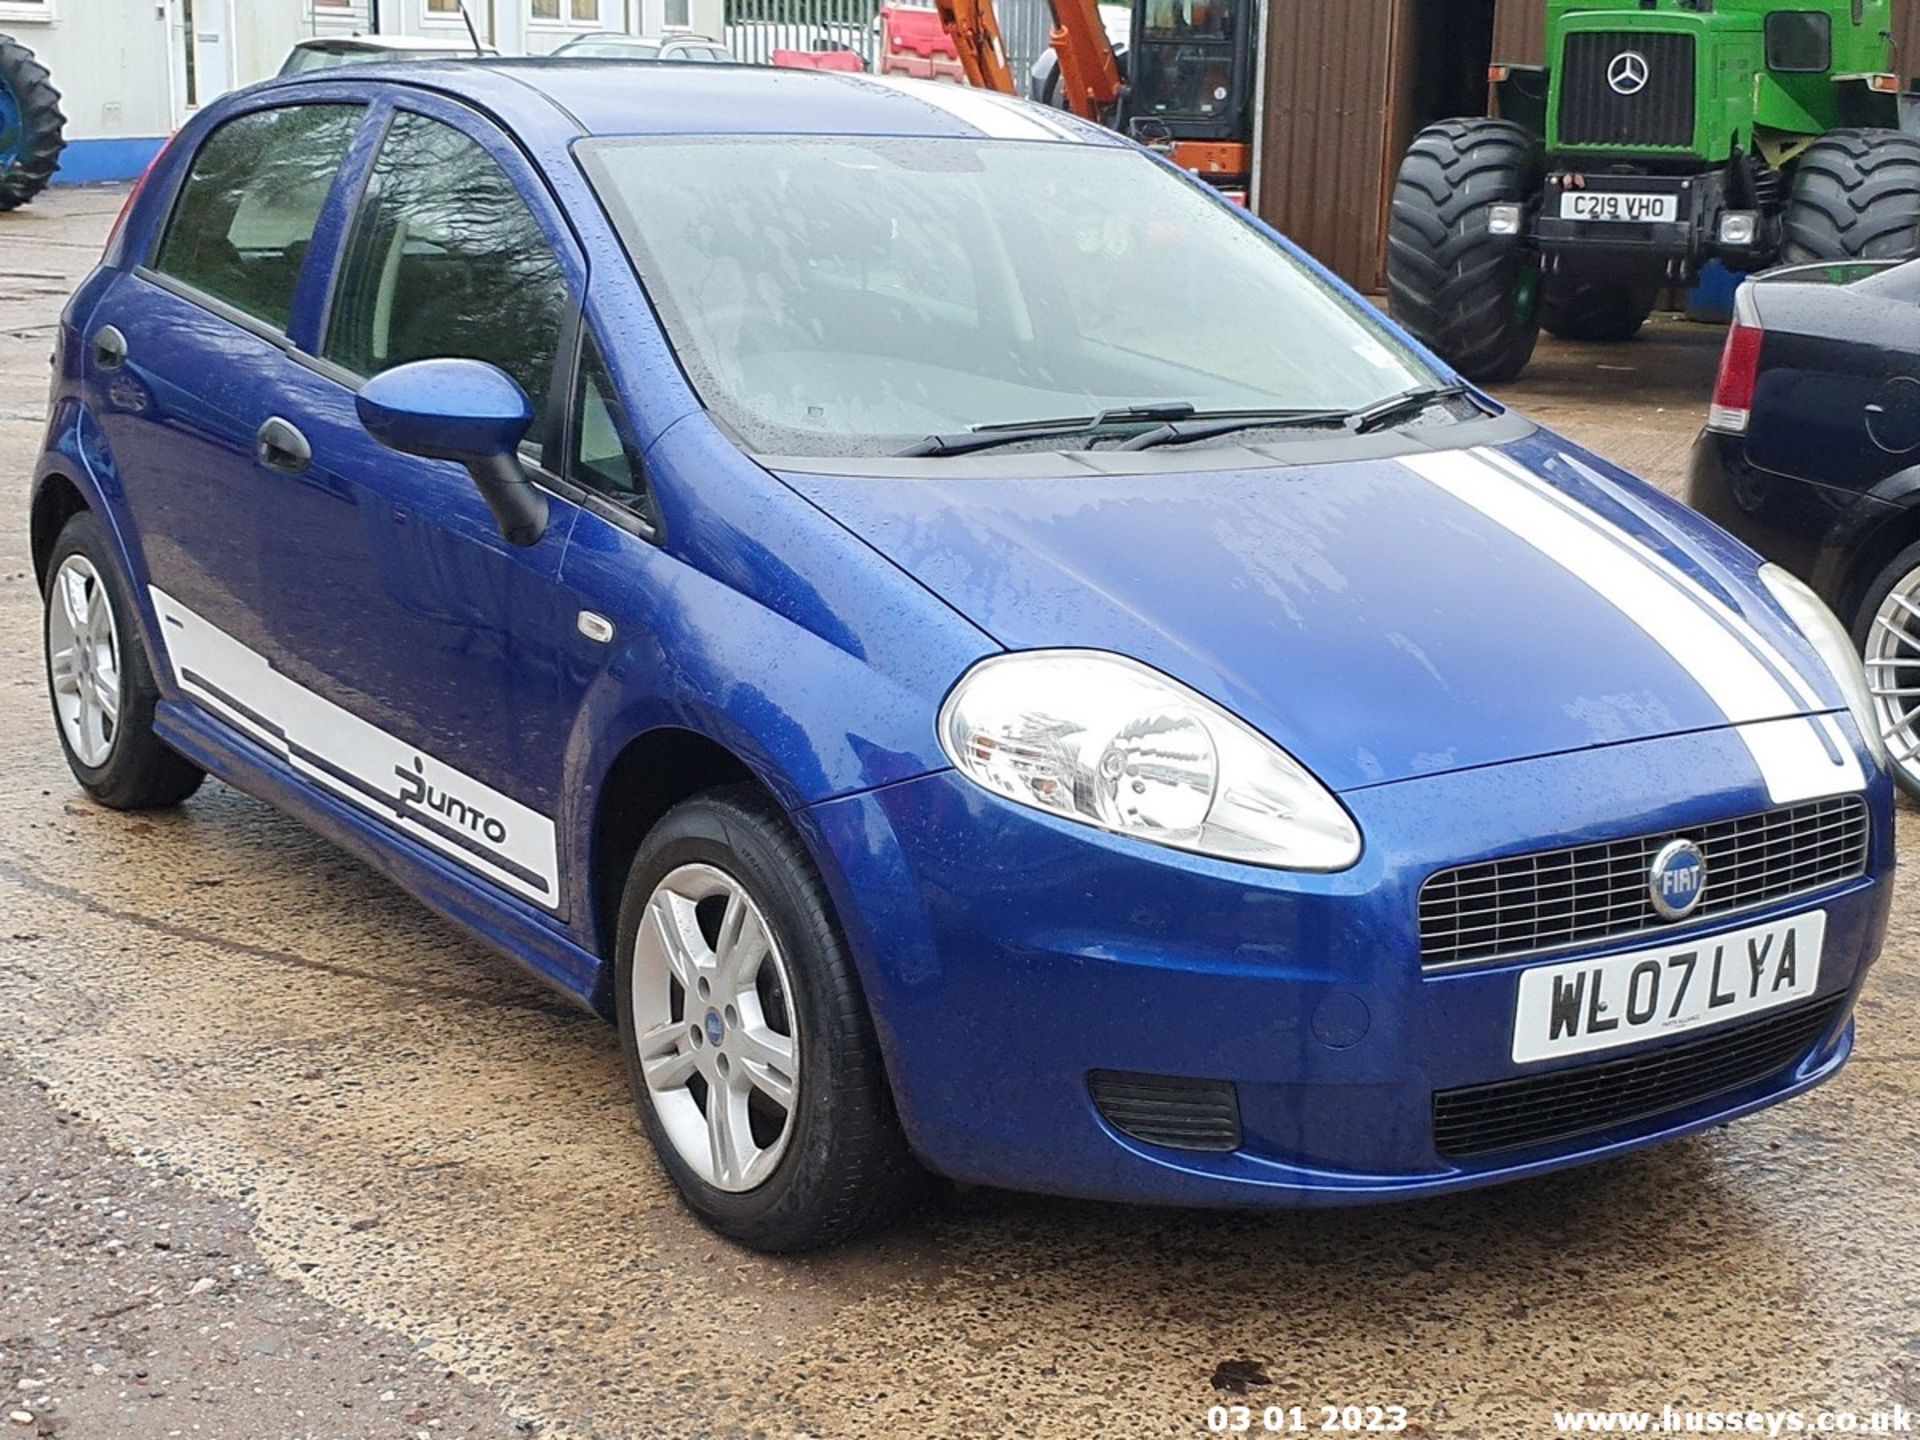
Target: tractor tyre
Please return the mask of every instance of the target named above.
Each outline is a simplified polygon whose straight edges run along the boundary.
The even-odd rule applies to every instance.
[[[1414,335],[1467,377],[1484,383],[1512,379],[1525,368],[1538,338],[1537,265],[1516,239],[1491,234],[1487,214],[1495,203],[1528,203],[1543,186],[1544,160],[1539,140],[1520,126],[1496,119],[1454,119],[1429,126],[1416,136],[1401,166],[1392,198],[1387,273],[1391,312]]]
[[[25,204],[46,187],[57,167],[64,144],[65,117],[60,108],[60,94],[51,84],[48,70],[36,60],[32,51],[6,35],[0,35],[0,212]]]
[[[1613,343],[1628,340],[1639,331],[1653,309],[1657,293],[1655,288],[1597,282],[1579,282],[1556,278],[1547,280],[1540,289],[1539,312],[1542,327],[1559,339],[1578,342]]]
[[[1807,149],[1795,167],[1785,218],[1782,258],[1785,263],[1821,262],[1854,259],[1908,259],[1920,253],[1920,138],[1885,129],[1848,129],[1829,132]]]

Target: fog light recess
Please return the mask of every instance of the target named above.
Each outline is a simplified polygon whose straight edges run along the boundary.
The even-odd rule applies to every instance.
[[[1225,1153],[1238,1149],[1242,1139],[1236,1091],[1231,1082],[1098,1070],[1088,1076],[1090,1095],[1102,1115],[1116,1130],[1145,1143],[1179,1150]]]

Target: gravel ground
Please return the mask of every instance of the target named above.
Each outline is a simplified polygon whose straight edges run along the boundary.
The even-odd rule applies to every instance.
[[[253,1245],[249,1209],[198,1190],[182,1172],[111,1150],[97,1131],[63,1108],[15,1064],[0,1058],[0,1167],[6,1207],[0,1235],[0,1437],[227,1437],[231,1440],[372,1440],[376,1437],[492,1437],[539,1433],[535,1422],[510,1420],[496,1397],[424,1355],[410,1339],[369,1326],[272,1273]],[[373,1230],[381,1221],[371,1214],[353,1223]]]

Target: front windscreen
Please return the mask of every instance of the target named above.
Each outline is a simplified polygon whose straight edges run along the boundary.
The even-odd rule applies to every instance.
[[[784,455],[892,454],[924,436],[1144,405],[1189,403],[1197,411],[1353,409],[1439,378],[1377,323],[1221,202],[1139,152],[1117,146],[958,139],[730,138],[603,140],[584,147],[588,169],[702,401],[753,450]]]

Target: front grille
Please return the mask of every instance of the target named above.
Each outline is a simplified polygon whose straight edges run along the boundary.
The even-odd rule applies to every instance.
[[[1177,1149],[1224,1153],[1238,1149],[1242,1141],[1236,1090],[1230,1082],[1096,1070],[1089,1077],[1089,1092],[1103,1116],[1119,1131],[1149,1143]]]
[[[1559,86],[1559,142],[1562,147],[1602,146],[1689,147],[1695,134],[1695,48],[1692,34],[1574,33],[1566,37]],[[1609,69],[1622,54],[1637,55],[1645,64],[1647,75],[1644,87],[1629,96],[1618,93],[1609,82]]]
[[[1865,871],[1870,826],[1865,801],[1858,795],[1830,798],[1693,828],[1493,860],[1438,872],[1423,884],[1418,903],[1422,964],[1431,967],[1535,954],[1586,942],[1617,939],[1673,926],[1654,909],[1649,889],[1649,870],[1657,850],[1676,837],[1694,840],[1704,857],[1706,879],[1703,897],[1687,921],[1722,915],[1820,890],[1860,876]]]
[[[1432,1097],[1435,1146],[1443,1157],[1460,1160],[1550,1143],[1679,1110],[1773,1077],[1801,1061],[1833,1024],[1844,1001],[1835,999],[1744,1024],[1701,1039],[1637,1053],[1627,1058],[1537,1076],[1439,1092]]]

